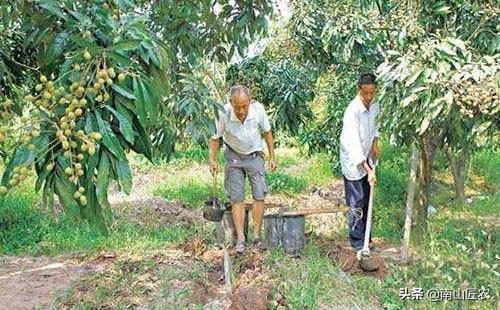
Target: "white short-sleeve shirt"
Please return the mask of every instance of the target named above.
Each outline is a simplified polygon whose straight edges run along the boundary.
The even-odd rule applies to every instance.
[[[343,119],[343,126],[340,138],[340,160],[343,175],[349,180],[361,180],[367,173],[361,164],[369,157],[374,138],[379,136],[379,125],[377,121],[377,117],[379,112],[379,106],[377,102],[372,103],[368,110],[363,104],[361,99],[358,95],[348,106],[345,111]]]
[[[262,104],[252,100],[249,107],[248,115],[243,123],[236,117],[230,103],[227,103],[219,113],[219,118],[216,122],[216,133],[211,137],[214,139],[218,139],[222,137],[224,141],[231,149],[240,154],[247,155],[257,151],[264,151],[264,141],[261,134],[271,130],[269,119]]]

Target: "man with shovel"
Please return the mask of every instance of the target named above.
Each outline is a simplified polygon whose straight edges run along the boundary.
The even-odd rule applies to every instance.
[[[253,231],[254,235],[253,244],[258,247],[262,246],[260,235],[264,210],[264,199],[267,192],[267,187],[265,179],[264,140],[267,145],[270,157],[269,168],[273,172],[276,168],[274,148],[274,143],[268,116],[260,103],[251,99],[248,88],[242,85],[235,85],[230,90],[230,101],[219,114],[219,118],[216,124],[216,132],[209,141],[209,157],[210,171],[214,176],[217,171],[217,155],[222,139],[225,146],[225,177],[224,186],[231,203],[233,220],[237,234],[236,253],[244,253],[245,247],[244,225],[245,219],[245,207],[244,198],[245,178],[247,175],[251,185],[254,204],[252,212],[254,227]]]
[[[343,126],[340,138],[340,158],[342,171],[344,179],[346,203],[349,208],[348,216],[349,238],[351,245],[356,252],[362,268],[367,271],[375,271],[377,267],[369,257],[369,248],[374,248],[370,236],[370,228],[367,229],[367,221],[371,221],[371,212],[369,208],[370,194],[376,183],[376,178],[374,168],[379,155],[378,139],[379,135],[377,117],[379,110],[378,104],[373,101],[376,89],[376,78],[372,73],[360,75],[357,83],[358,93],[345,110],[343,121]],[[368,239],[370,242],[368,247]]]

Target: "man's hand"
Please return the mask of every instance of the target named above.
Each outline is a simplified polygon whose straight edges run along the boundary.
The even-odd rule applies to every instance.
[[[377,161],[379,157],[380,153],[380,149],[378,145],[378,141],[374,141],[371,148],[371,154],[373,161]]]
[[[270,159],[269,164],[269,170],[272,172],[276,170],[277,166],[275,159],[273,158],[274,159]]]
[[[210,172],[213,176],[214,175],[216,174],[218,169],[218,165],[216,161],[210,161],[209,166]]]
[[[220,146],[220,140],[218,139],[210,139],[209,146],[209,168],[211,175],[215,175],[218,169],[217,158],[217,153]]]
[[[373,170],[369,172],[368,173],[368,181],[370,185],[370,186],[374,187],[376,185],[377,181],[376,176],[374,171]]]

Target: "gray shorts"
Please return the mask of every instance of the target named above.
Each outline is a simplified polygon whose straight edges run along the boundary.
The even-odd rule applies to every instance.
[[[258,152],[248,155],[242,155],[237,153],[226,147],[225,154],[225,158],[226,162],[225,167],[225,179],[224,184],[226,193],[229,197],[231,204],[245,201],[244,200],[245,178],[247,175],[251,185],[253,200],[264,200],[267,191],[267,187],[265,177],[265,162],[263,152]]]

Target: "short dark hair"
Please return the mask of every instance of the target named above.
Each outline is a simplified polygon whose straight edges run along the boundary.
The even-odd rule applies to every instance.
[[[376,85],[376,76],[372,73],[364,73],[360,75],[357,83],[358,87],[360,87],[364,85],[369,85],[371,84]]]

